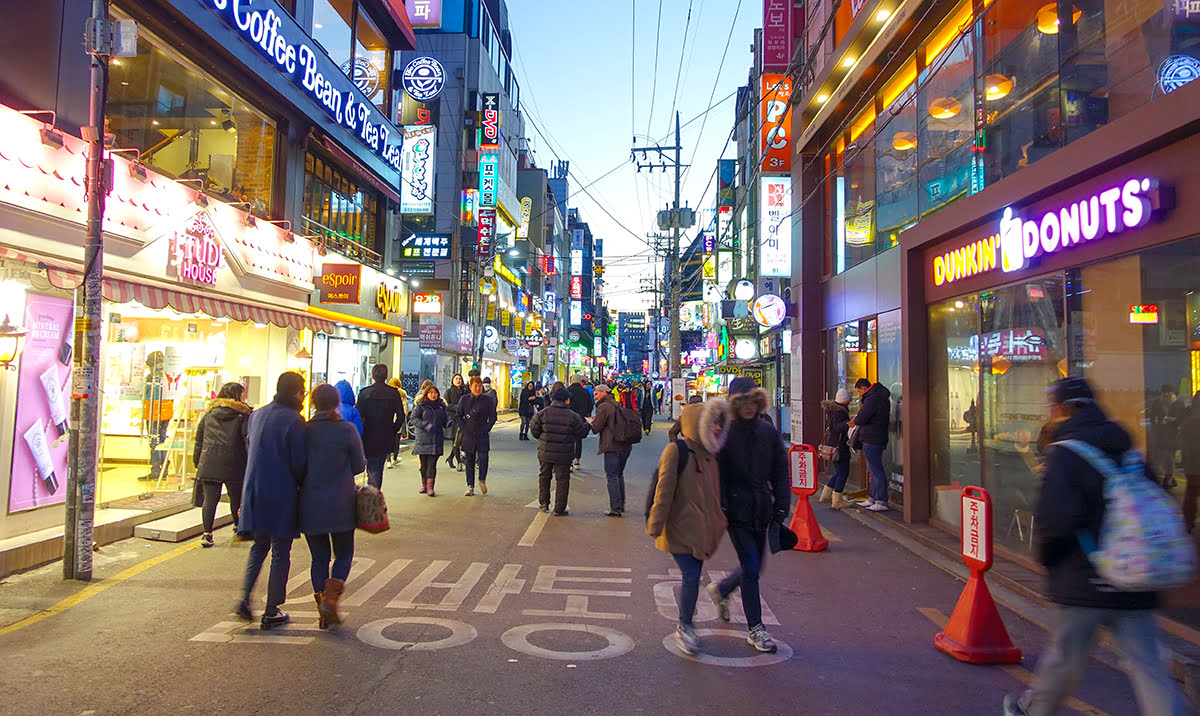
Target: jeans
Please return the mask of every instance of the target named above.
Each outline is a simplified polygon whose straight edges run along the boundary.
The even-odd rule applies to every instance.
[[[476,468],[478,465],[478,478],[480,482],[486,482],[488,467],[488,450],[475,449],[465,453],[466,479],[468,487],[474,487],[476,480]]]
[[[828,487],[835,492],[842,493],[844,489],[849,476],[850,464],[850,459],[840,460],[833,463],[833,474],[828,483]]]
[[[748,527],[730,525],[728,531],[739,560],[739,567],[734,570],[719,583],[718,588],[722,596],[726,597],[736,589],[740,587],[742,591],[742,599],[746,620],[749,628],[762,625],[759,579],[762,568],[766,535],[765,531],[757,531]]]
[[[583,438],[577,438],[575,442],[575,460],[580,462],[582,455]]]
[[[366,468],[368,476],[368,484],[380,489],[382,488],[383,473],[386,460],[386,456],[378,457],[366,457]]]
[[[168,451],[156,449],[167,441],[167,434],[170,421],[149,421],[150,470],[149,476],[157,480],[162,473],[164,464],[167,459]]]
[[[690,554],[671,554],[682,573],[682,579],[679,597],[679,623],[688,626],[692,626],[699,590],[699,584],[703,562]]]
[[[205,533],[213,532],[216,512],[219,505],[222,483],[206,481],[201,481],[204,500],[202,508],[202,517],[203,529]],[[239,514],[243,485],[241,481],[224,483],[229,499],[235,533]]]
[[[888,499],[888,487],[887,478],[883,464],[882,457],[886,446],[868,443],[863,443],[862,450],[870,476],[868,493],[872,501],[886,503]]]
[[[325,583],[331,576],[330,562],[332,549],[332,577],[344,581],[349,577],[354,549],[354,529],[343,532],[328,534],[305,535],[312,559],[310,573],[314,593],[324,592]]]
[[[625,492],[624,469],[630,454],[630,449],[609,451],[603,454],[604,466],[611,511],[618,512],[623,512],[625,507]]]
[[[519,437],[522,439],[528,439],[529,427],[533,415],[523,415],[519,417],[521,422],[520,424]]]
[[[266,615],[270,616],[278,612],[278,606],[286,602],[287,583],[290,570],[290,553],[293,541],[292,537],[278,537],[256,532],[253,536],[254,543],[251,547],[244,577],[242,594],[243,600],[249,600],[251,592],[256,582],[269,550],[271,557],[271,562],[268,580]]]
[[[570,463],[553,463],[541,460],[539,475],[539,506],[550,506],[550,492],[551,480],[553,476],[555,484],[554,505],[553,509],[555,513],[561,514],[566,512],[570,486]]]
[[[1182,695],[1170,676],[1160,655],[1153,613],[1149,610],[1123,610],[1060,606],[1050,643],[1038,663],[1037,678],[1032,687],[1021,696],[1018,703],[1029,716],[1052,716],[1077,687],[1087,665],[1088,655],[1096,640],[1097,629],[1103,625],[1109,628],[1124,658],[1121,662],[1132,682],[1141,713],[1165,716],[1183,716],[1189,712]]]

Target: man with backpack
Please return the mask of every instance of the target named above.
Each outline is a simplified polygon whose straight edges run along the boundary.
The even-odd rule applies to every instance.
[[[641,419],[635,412],[617,403],[609,393],[609,388],[602,383],[594,387],[595,403],[595,414],[591,424],[591,431],[599,435],[599,454],[603,455],[610,505],[604,514],[611,517],[622,517],[625,507],[625,493],[624,470],[631,451],[631,446],[641,440]]]
[[[1142,714],[1181,716],[1189,712],[1160,655],[1154,615],[1158,589],[1171,586],[1172,580],[1154,586],[1156,563],[1176,581],[1185,580],[1195,557],[1187,543],[1183,560],[1173,556],[1165,562],[1149,552],[1114,561],[1104,555],[1118,521],[1105,519],[1106,509],[1122,510],[1122,518],[1132,515],[1134,519],[1161,508],[1163,495],[1142,490],[1141,478],[1158,491],[1153,472],[1142,464],[1126,431],[1105,416],[1085,379],[1073,377],[1058,380],[1048,391],[1052,419],[1061,419],[1050,446],[1036,518],[1040,562],[1048,569],[1049,598],[1061,607],[1045,654],[1039,659],[1037,679],[1029,691],[1004,697],[1006,716],[1048,716],[1056,714],[1082,676],[1099,627],[1108,627],[1122,653]],[[1173,515],[1169,511],[1154,521],[1164,526],[1142,525],[1138,532],[1170,532]],[[1136,585],[1121,580],[1135,564],[1145,565],[1146,584]],[[1121,499],[1141,493],[1133,502],[1115,498],[1114,488],[1126,490]],[[1181,517],[1174,516],[1178,533],[1185,539]],[[1100,577],[1097,566],[1109,576]]]

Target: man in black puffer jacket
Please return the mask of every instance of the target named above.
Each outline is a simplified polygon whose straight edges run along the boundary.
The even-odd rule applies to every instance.
[[[856,505],[874,512],[888,511],[888,483],[882,455],[887,447],[891,408],[891,392],[880,383],[872,384],[868,379],[859,379],[854,386],[860,397],[860,409],[851,420],[851,426],[858,426],[858,431],[854,442],[860,444],[869,472],[869,497]],[[854,449],[860,445],[850,444]]]
[[[552,393],[550,406],[534,415],[530,424],[530,431],[535,439],[539,440],[538,456],[540,465],[539,480],[539,507],[544,512],[550,512],[550,483],[552,475],[555,480],[554,515],[561,516],[567,514],[571,462],[575,455],[575,442],[590,433],[589,424],[567,405],[570,395],[566,389],[560,388]]]
[[[1038,675],[1032,689],[1019,696],[1010,693],[1003,701],[1007,716],[1049,716],[1056,713],[1082,677],[1098,628],[1108,626],[1121,651],[1143,715],[1183,716],[1189,712],[1160,655],[1153,611],[1157,600],[1156,593],[1120,591],[1108,585],[1098,575],[1079,543],[1079,533],[1086,531],[1097,542],[1105,509],[1104,476],[1083,457],[1068,447],[1053,445],[1048,452],[1045,475],[1036,515],[1040,562],[1048,569],[1050,599],[1061,607],[1046,653],[1038,660]],[[1053,436],[1054,443],[1075,439],[1090,444],[1120,466],[1124,454],[1131,449],[1131,437],[1117,424],[1109,420],[1096,402],[1086,380],[1072,377],[1058,380],[1049,391],[1052,418],[1064,419]],[[1146,478],[1156,481],[1149,467]]]
[[[718,454],[722,505],[727,519],[730,538],[741,565],[718,584],[709,584],[708,589],[723,620],[729,621],[728,595],[740,587],[749,632],[747,641],[760,652],[776,652],[776,646],[763,626],[759,586],[759,577],[765,552],[767,532],[772,522],[784,523],[791,508],[788,458],[781,436],[770,422],[760,418],[768,406],[767,393],[751,378],[741,377],[733,380],[728,389],[731,425],[729,435],[724,447]]]
[[[583,384],[583,377],[577,373],[570,378],[571,383],[568,389],[569,397],[569,408],[575,412],[581,419],[587,420],[592,414],[594,407],[594,399],[592,395]],[[574,468],[579,470],[582,454],[582,447],[583,439],[579,438],[575,443],[574,456]]]

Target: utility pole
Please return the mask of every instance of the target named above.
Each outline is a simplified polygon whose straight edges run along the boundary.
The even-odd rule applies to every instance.
[[[93,536],[100,423],[99,366],[102,299],[103,249],[102,227],[111,161],[105,159],[105,123],[109,58],[112,51],[112,33],[107,0],[92,0],[92,16],[86,25],[85,48],[91,57],[89,125],[82,132],[89,145],[86,167],[88,209],[85,241],[83,285],[76,292],[71,420],[74,427],[70,437],[71,463],[68,476],[63,568],[64,578],[89,581],[92,576]]]

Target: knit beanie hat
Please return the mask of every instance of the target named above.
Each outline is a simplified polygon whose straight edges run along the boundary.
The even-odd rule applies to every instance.
[[[851,394],[848,390],[843,388],[838,390],[835,397],[835,402],[841,404],[849,404],[852,399]]]
[[[570,381],[571,385],[579,384],[582,382],[582,378],[581,374],[576,373],[571,376]]]
[[[748,393],[758,389],[758,384],[753,378],[747,377],[739,377],[732,380],[729,386],[728,391],[729,397],[744,393]]]
[[[558,388],[552,392],[551,398],[553,401],[566,402],[570,400],[570,393],[564,388]]]

